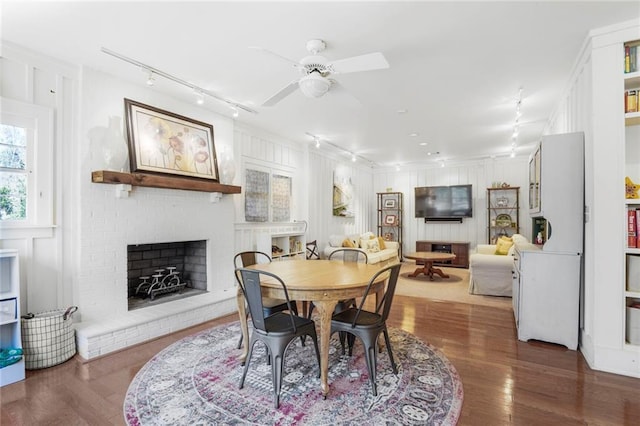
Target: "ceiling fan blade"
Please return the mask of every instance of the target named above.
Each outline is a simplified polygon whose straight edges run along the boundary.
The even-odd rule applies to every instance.
[[[296,79],[284,87],[264,102],[263,102],[262,106],[268,107],[274,105],[298,89],[298,84],[299,80]]]
[[[339,96],[344,104],[353,107],[362,107],[362,104],[360,100],[343,86],[341,83],[334,79],[330,79],[331,83],[332,83],[331,88],[328,93],[331,96]]]
[[[340,74],[355,72],[389,68],[389,64],[383,54],[379,52],[357,56],[335,61],[329,64],[333,73]]]
[[[300,69],[304,69],[304,68],[301,64],[296,61],[292,60],[274,52],[264,48],[256,46],[249,46],[250,49],[257,50],[271,55],[276,57],[277,58],[290,64],[292,67]]]

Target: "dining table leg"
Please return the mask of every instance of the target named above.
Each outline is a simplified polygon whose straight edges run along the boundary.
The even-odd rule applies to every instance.
[[[243,366],[248,354],[249,341],[248,324],[247,319],[245,299],[242,290],[238,287],[237,293],[237,297],[238,313],[241,327],[241,331],[243,339],[242,352],[238,358]]]
[[[331,320],[337,301],[333,300],[327,300],[323,301],[313,301],[318,313],[320,325],[320,375],[322,392],[325,400],[329,392],[328,375],[329,352],[331,332]]]

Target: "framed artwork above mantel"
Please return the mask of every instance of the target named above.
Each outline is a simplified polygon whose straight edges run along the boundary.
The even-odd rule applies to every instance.
[[[170,175],[176,175],[189,178],[205,179],[218,182],[219,178],[214,139],[213,126],[209,124],[124,98],[125,108],[126,126],[129,148],[130,167],[132,172],[143,172]]]

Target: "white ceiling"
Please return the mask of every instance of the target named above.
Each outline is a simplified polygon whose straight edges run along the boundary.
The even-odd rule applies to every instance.
[[[258,114],[241,113],[237,119],[300,143],[312,143],[309,132],[381,166],[427,164],[435,159],[467,159],[510,155],[518,89],[523,88],[517,155],[527,155],[541,135],[545,122],[560,96],[589,29],[640,18],[640,2],[389,2],[106,2],[2,1],[2,39],[71,63],[82,64],[145,85],[145,74],[138,68],[100,52],[103,46],[256,110]],[[328,44],[324,54],[330,61],[377,51],[382,52],[390,64],[389,69],[334,76],[349,93],[330,93],[319,99],[305,98],[298,90],[273,107],[262,107],[261,103],[298,76],[297,71],[285,62],[248,46],[260,46],[296,61],[307,55],[305,41],[318,37]],[[184,99],[195,98],[186,88],[164,81],[149,89],[166,91]],[[231,110],[210,98],[205,106],[231,117]],[[426,156],[428,152],[440,152],[438,156]]]

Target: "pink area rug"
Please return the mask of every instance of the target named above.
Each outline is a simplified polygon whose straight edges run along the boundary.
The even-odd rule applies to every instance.
[[[377,378],[378,397],[372,395],[362,347],[357,341],[352,357],[342,356],[336,334],[331,341],[329,378],[330,392],[325,401],[322,397],[313,347],[310,341],[303,347],[297,338],[287,349],[279,410],[274,409],[270,366],[266,362],[264,346],[257,343],[244,388],[237,389],[243,369],[237,359],[241,352],[236,347],[240,330],[239,323],[235,322],[189,336],[171,345],[152,358],[137,374],[130,385],[124,403],[124,416],[128,425],[344,425],[389,424],[452,425],[457,423],[463,400],[463,387],[455,368],[440,351],[403,330],[391,328],[390,334],[394,355],[399,371],[397,376],[392,372],[386,351],[378,354]]]

